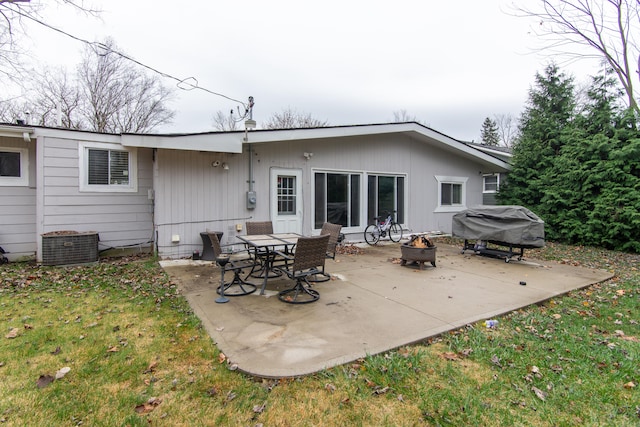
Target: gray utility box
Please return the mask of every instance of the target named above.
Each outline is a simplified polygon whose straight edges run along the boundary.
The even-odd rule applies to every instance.
[[[92,232],[59,231],[42,234],[42,261],[44,265],[59,265],[89,263],[98,261],[99,257],[98,247],[99,237],[98,233]]]
[[[247,191],[246,196],[246,202],[247,209],[255,209],[257,200],[257,196],[255,191]]]

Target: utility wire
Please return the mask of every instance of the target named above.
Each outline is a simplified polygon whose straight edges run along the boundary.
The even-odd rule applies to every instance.
[[[51,30],[55,31],[82,43],[90,46],[95,49],[98,48],[104,50],[108,53],[113,53],[123,58],[162,76],[177,81],[176,86],[182,90],[189,90],[198,89],[213,95],[221,97],[242,104],[245,109],[245,116],[249,113],[250,106],[241,101],[198,85],[198,80],[194,77],[188,77],[181,79],[145,64],[123,53],[113,49],[103,43],[97,42],[92,42],[69,33],[65,31],[50,25],[36,18],[17,9],[10,9],[15,13],[21,16],[39,24]]]

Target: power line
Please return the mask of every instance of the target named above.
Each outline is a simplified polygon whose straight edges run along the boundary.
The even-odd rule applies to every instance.
[[[210,94],[224,98],[242,104],[245,109],[245,116],[249,113],[250,107],[242,101],[236,99],[200,86],[197,79],[192,76],[181,79],[152,67],[141,62],[100,42],[92,42],[50,25],[36,18],[17,9],[10,9],[15,13],[21,16],[37,23],[51,30],[55,31],[82,43],[90,46],[95,49],[98,48],[104,50],[108,53],[113,53],[123,58],[162,76],[177,81],[176,86],[182,90],[191,90],[198,89]]]

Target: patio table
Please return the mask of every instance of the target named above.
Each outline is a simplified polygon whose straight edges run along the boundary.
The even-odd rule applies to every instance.
[[[255,249],[256,253],[262,251],[266,260],[264,267],[265,268],[262,287],[259,294],[264,295],[269,274],[271,270],[273,259],[277,248],[284,248],[284,253],[290,253],[297,243],[299,237],[303,237],[296,233],[274,233],[276,234],[254,235],[235,236],[240,240],[249,246]],[[258,257],[256,255],[256,263]]]

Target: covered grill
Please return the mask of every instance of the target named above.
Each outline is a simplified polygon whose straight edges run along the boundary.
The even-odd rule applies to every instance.
[[[465,240],[462,252],[466,250],[474,250],[477,254],[505,258],[505,262],[509,262],[514,255],[521,261],[525,248],[544,248],[544,222],[539,217],[529,210],[521,206],[508,205],[506,206],[480,206],[463,211],[454,215],[452,221],[452,233],[454,237],[459,237]],[[505,249],[490,248],[489,245],[497,245]],[[476,243],[471,243],[472,239]]]

